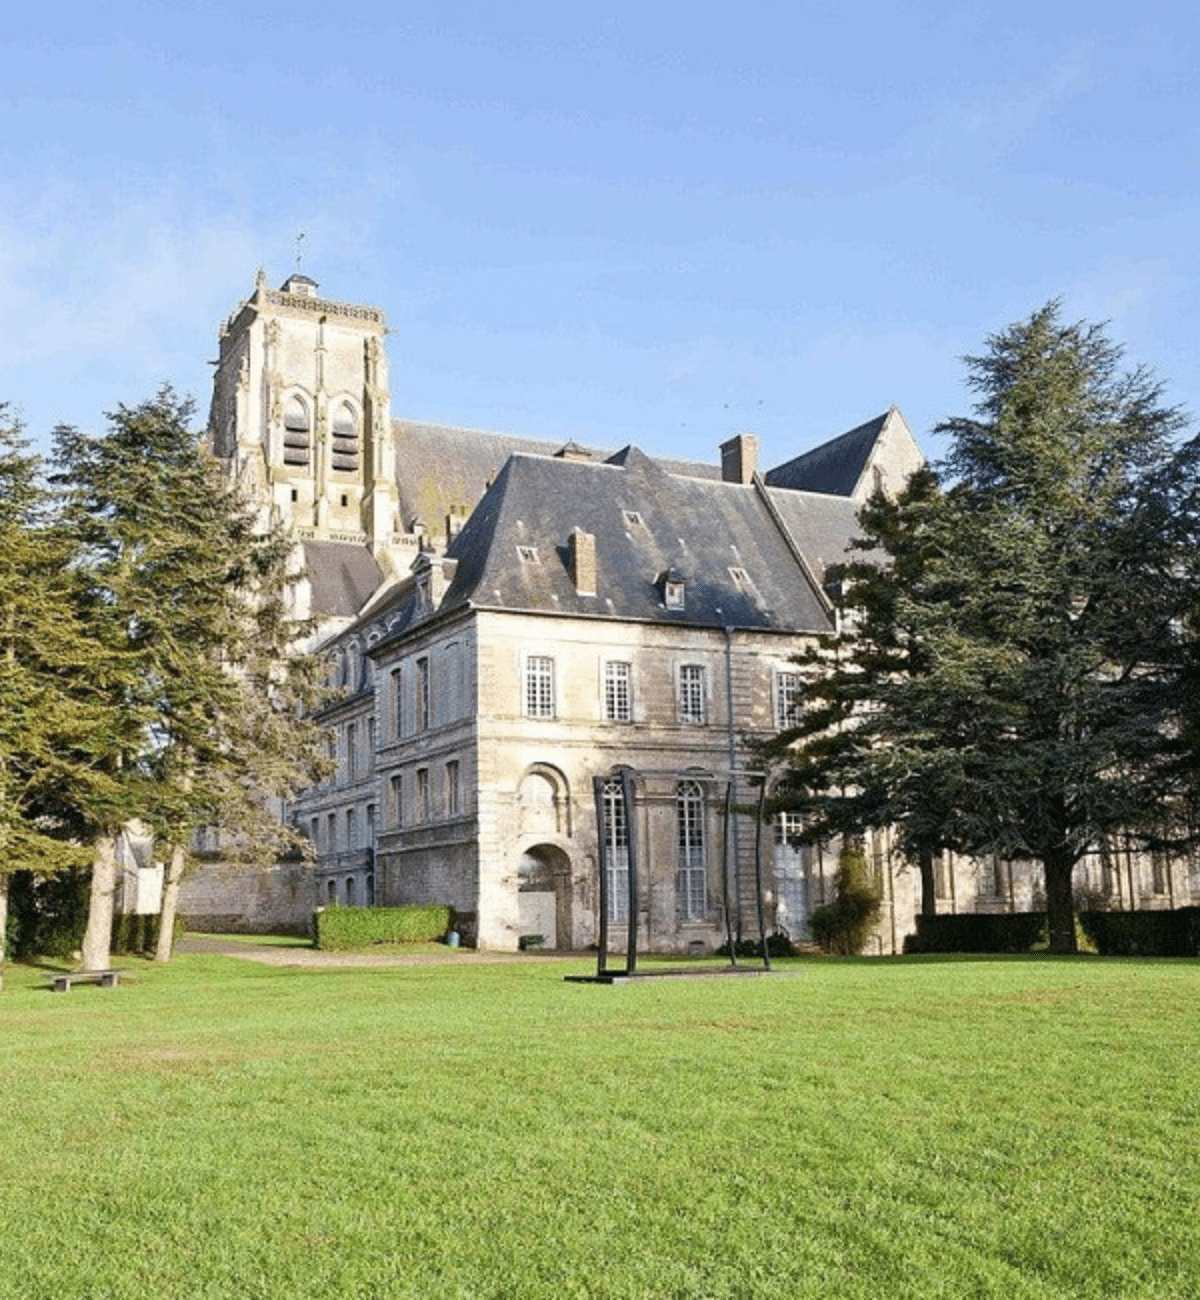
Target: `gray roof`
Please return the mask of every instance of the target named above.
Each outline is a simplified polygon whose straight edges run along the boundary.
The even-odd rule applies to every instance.
[[[764,477],[768,486],[848,497],[854,493],[874,447],[889,418],[889,411],[767,472]]]
[[[398,419],[392,423],[396,452],[396,478],[400,492],[399,509],[403,529],[407,529],[419,518],[431,532],[440,532],[447,516],[456,509],[465,514],[471,511],[514,452],[552,457],[566,446],[576,455],[584,453],[601,462],[611,454],[611,449],[583,448],[573,442],[535,439]],[[671,472],[715,479],[720,477],[720,466],[686,461],[664,460],[659,462]]]
[[[458,562],[442,610],[466,606],[591,617],[785,631],[828,631],[830,616],[770,511],[762,487],[674,475],[635,448],[625,448],[607,462],[562,460],[523,454],[513,455],[446,554]],[[786,527],[827,553],[840,550],[853,527],[853,503],[843,502],[841,515],[816,498],[789,505]],[[575,527],[595,536],[598,581],[596,596],[578,595],[569,570],[567,542]],[[672,566],[687,584],[683,610],[665,608],[659,579]]]
[[[383,572],[368,548],[360,544],[307,540],[302,543],[306,572],[312,591],[311,603],[313,614],[319,616],[352,616],[357,614],[383,581]]]

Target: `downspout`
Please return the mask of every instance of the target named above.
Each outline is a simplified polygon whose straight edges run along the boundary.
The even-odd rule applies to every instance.
[[[734,720],[734,697],[732,647],[733,627],[723,626],[725,645],[728,761],[730,773],[731,803],[736,808],[738,794],[737,787],[737,755],[736,732]],[[731,819],[734,890],[736,914],[736,938],[739,942],[743,935],[742,914],[741,867],[739,845],[739,820],[736,811]]]

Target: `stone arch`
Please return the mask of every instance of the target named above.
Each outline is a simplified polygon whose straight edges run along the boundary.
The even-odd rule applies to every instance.
[[[517,785],[517,820],[519,835],[545,835],[567,837],[571,836],[569,785],[565,776],[560,770],[548,764],[538,763],[527,768]]]
[[[518,864],[518,925],[521,934],[541,934],[547,947],[564,949],[572,946],[571,878],[572,872],[570,855],[561,847],[547,841],[525,847]]]

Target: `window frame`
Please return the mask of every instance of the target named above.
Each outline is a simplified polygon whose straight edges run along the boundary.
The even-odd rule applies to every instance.
[[[557,716],[556,703],[555,661],[553,656],[538,654],[527,654],[524,659],[522,674],[522,711],[524,717],[542,720],[552,720]]]

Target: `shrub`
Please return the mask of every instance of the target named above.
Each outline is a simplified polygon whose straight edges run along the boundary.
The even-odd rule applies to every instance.
[[[112,955],[140,955],[146,953],[153,953],[156,949],[160,930],[161,918],[160,914],[116,914],[113,918],[111,949]],[[185,919],[177,913],[173,929],[173,940],[177,941],[185,929]]]
[[[9,878],[7,938],[6,946],[9,956],[18,960],[39,956],[68,957],[81,947],[86,928],[91,875],[90,870],[71,870],[43,876],[29,870],[17,870]]]
[[[1101,955],[1190,957],[1200,955],[1200,907],[1187,907],[1161,911],[1081,911],[1079,918],[1083,931]]]
[[[769,957],[785,957],[795,955],[795,949],[787,933],[782,930],[777,930],[767,935],[767,949]],[[762,952],[761,940],[755,938],[743,938],[735,941],[734,945],[736,954],[739,958],[761,958]],[[729,957],[729,943],[725,942],[716,949],[716,955]]]
[[[1046,941],[1046,914],[1042,912],[918,916],[916,933],[905,938],[904,952],[944,953],[953,952],[982,953],[1026,953],[1037,943]]]
[[[841,955],[855,955],[860,952],[880,914],[881,907],[880,892],[868,875],[866,859],[861,849],[852,845],[843,845],[835,878],[836,895],[834,903],[813,909],[809,919],[810,928],[815,941],[824,951]]]
[[[336,951],[381,944],[395,944],[431,942],[443,937],[451,927],[452,908],[442,905],[387,907],[334,906],[317,910],[314,916],[315,947],[328,951]]]

